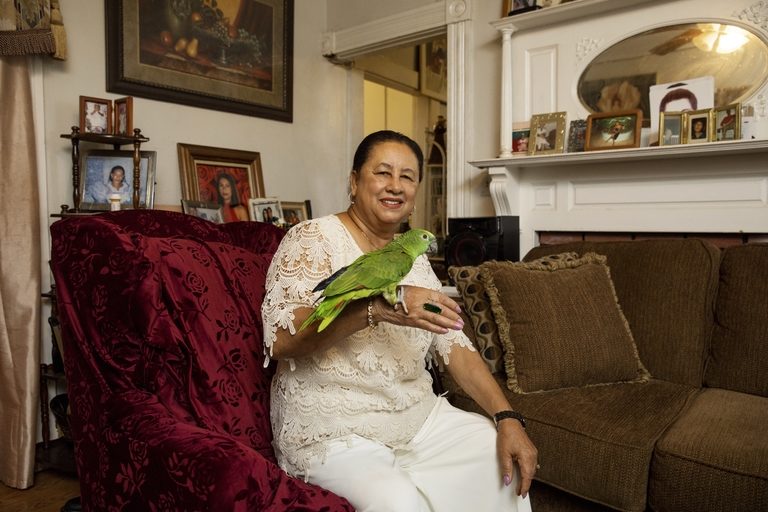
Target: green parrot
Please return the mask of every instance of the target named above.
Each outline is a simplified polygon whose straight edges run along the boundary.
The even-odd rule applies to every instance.
[[[431,232],[421,229],[411,229],[393,240],[381,249],[362,255],[349,265],[340,269],[315,287],[314,292],[322,290],[321,301],[312,313],[302,324],[299,331],[320,320],[317,332],[324,330],[341,312],[350,301],[382,294],[387,302],[393,305],[397,302],[397,285],[410,271],[416,258],[432,247],[436,239]]]

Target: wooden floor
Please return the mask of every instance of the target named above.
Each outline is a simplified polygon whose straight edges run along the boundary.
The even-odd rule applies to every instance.
[[[17,512],[59,512],[64,504],[71,498],[79,496],[79,484],[76,478],[53,470],[36,473],[34,485],[27,490],[20,490],[8,487],[0,483],[0,511]]]

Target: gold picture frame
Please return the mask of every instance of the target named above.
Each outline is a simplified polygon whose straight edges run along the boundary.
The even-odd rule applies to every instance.
[[[659,115],[659,146],[665,146],[682,144],[684,132],[683,111],[667,112],[661,111]]]
[[[737,102],[714,109],[713,122],[714,140],[718,141],[731,140],[739,140],[742,136],[741,123],[742,125],[741,112],[741,103]]]
[[[264,197],[265,191],[259,152],[177,143],[181,184],[182,199],[194,200],[223,205],[223,199],[219,191],[218,183],[222,177],[228,176],[233,192],[231,206],[236,207],[242,206],[247,212],[248,199],[256,197]]]
[[[714,141],[713,118],[714,109],[708,108],[683,112],[683,127],[684,131],[683,144],[696,144]]]
[[[592,114],[588,117],[585,147],[586,151],[622,149],[639,147],[643,117],[642,109],[632,109],[605,113]]]
[[[527,152],[528,155],[541,155],[563,153],[565,144],[566,116],[566,112],[553,112],[555,113],[540,114],[532,115],[530,123],[530,131]]]

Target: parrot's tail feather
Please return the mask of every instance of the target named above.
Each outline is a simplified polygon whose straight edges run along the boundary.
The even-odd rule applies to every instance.
[[[333,305],[328,312],[324,312],[322,321],[318,327],[317,332],[321,332],[323,330],[342,312],[345,307],[351,300],[341,300]]]

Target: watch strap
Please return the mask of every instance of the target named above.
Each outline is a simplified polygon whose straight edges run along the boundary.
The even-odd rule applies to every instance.
[[[526,425],[525,417],[520,413],[516,411],[510,410],[503,410],[494,414],[493,418],[497,429],[500,421],[507,419],[514,419],[520,422],[524,429]]]

